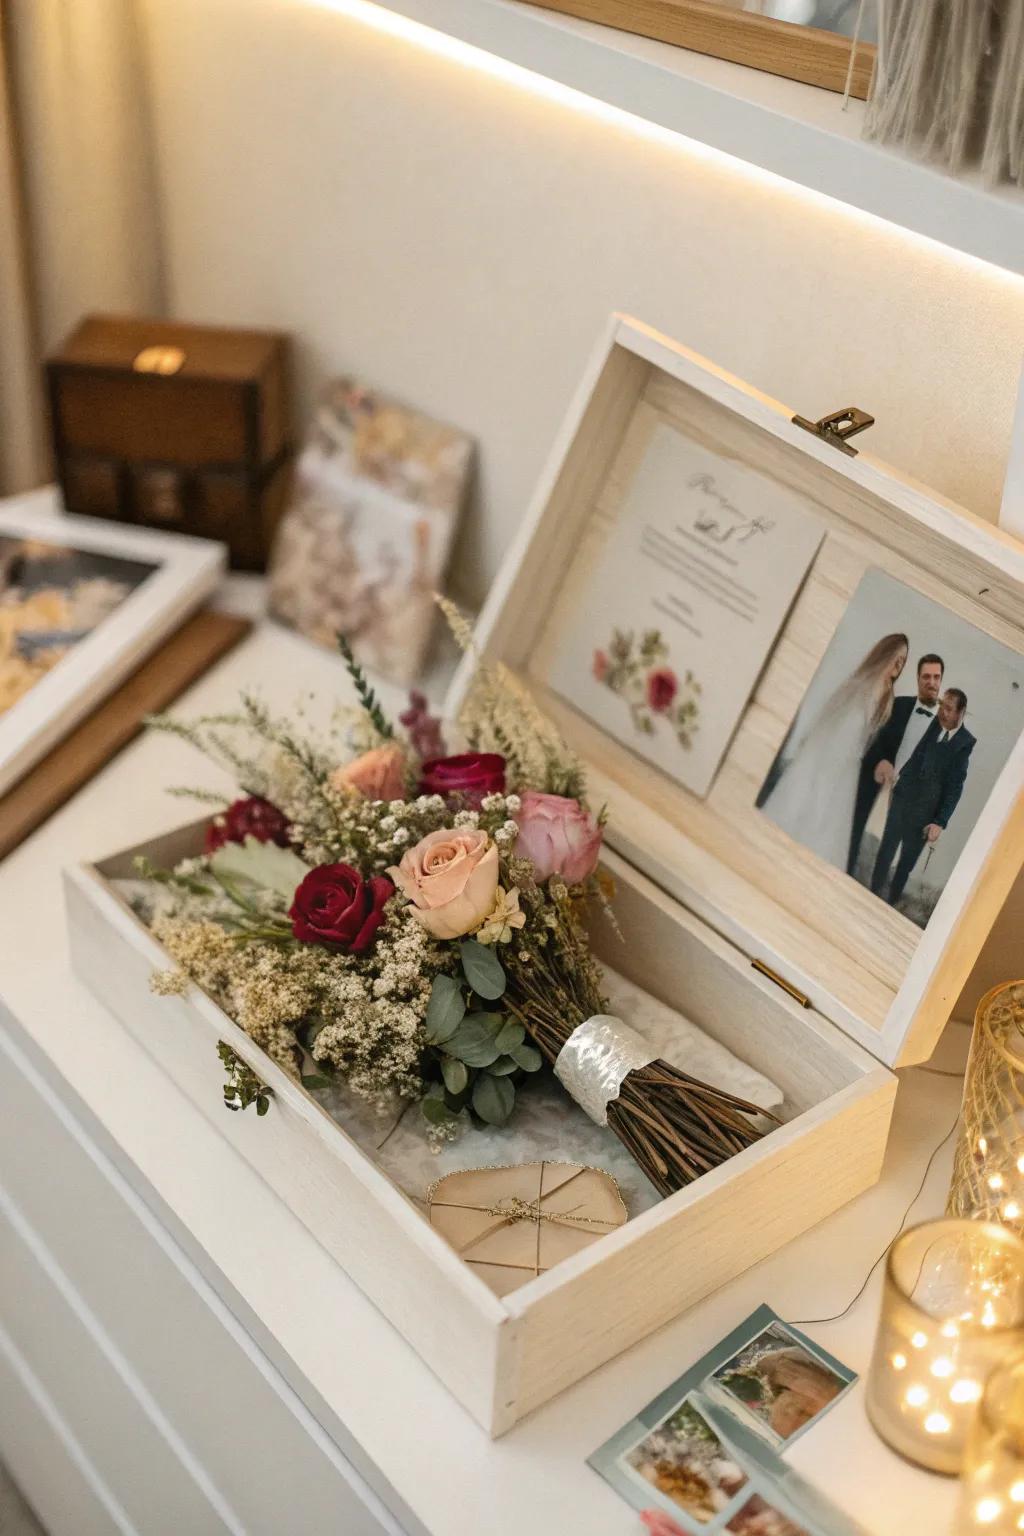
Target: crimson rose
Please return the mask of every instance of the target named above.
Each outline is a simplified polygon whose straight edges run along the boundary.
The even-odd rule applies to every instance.
[[[457,755],[432,759],[422,765],[419,794],[438,794],[446,798],[455,794],[462,794],[470,805],[478,807],[484,796],[494,793],[504,793],[506,760],[501,754],[469,752]]]
[[[270,802],[258,795],[236,800],[224,813],[213,818],[206,831],[205,840],[205,852],[210,855],[229,842],[243,844],[248,836],[262,842],[270,842],[282,847],[289,846],[289,824],[283,813]]]
[[[334,946],[349,953],[358,954],[368,949],[383,918],[383,907],[395,892],[394,884],[384,876],[375,876],[366,881],[351,865],[339,863],[313,868],[297,888],[289,913],[295,938],[302,942]]]
[[[663,713],[668,710],[675,698],[678,688],[678,681],[674,672],[668,666],[649,671],[646,685],[647,701],[651,710],[657,713]]]

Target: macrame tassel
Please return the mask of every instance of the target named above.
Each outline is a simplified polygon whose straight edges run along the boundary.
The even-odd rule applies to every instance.
[[[874,87],[865,126],[865,136],[928,156],[955,171],[981,149],[988,94],[985,87],[993,40],[1007,0],[880,0],[880,40]],[[1009,0],[1015,7],[1024,0]]]
[[[988,127],[982,158],[982,173],[990,185],[1005,179],[1024,187],[1024,0],[1003,0],[996,48],[997,62],[992,80]]]

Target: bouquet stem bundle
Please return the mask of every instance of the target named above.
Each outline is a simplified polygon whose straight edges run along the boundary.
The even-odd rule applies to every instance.
[[[776,1118],[755,1104],[700,1081],[662,1059],[630,1072],[623,1080],[618,1097],[608,1105],[608,1125],[662,1196],[670,1195],[762,1138],[764,1131],[756,1123],[757,1117],[772,1123]],[[504,957],[511,976],[504,1002],[550,1065],[554,1064],[575,1029],[587,1019],[605,1011],[594,963],[562,931],[560,946],[540,956],[521,952]]]

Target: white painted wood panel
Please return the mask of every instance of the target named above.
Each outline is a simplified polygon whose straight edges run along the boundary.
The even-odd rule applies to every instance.
[[[0,1205],[6,1218],[3,1230],[4,1293],[19,1300],[10,1310],[15,1377],[39,1381],[52,1421],[65,1425],[94,1482],[102,1486],[119,1522],[145,1533],[161,1531],[165,1508],[190,1535],[218,1531],[316,1536],[342,1519],[350,1536],[401,1536],[402,1529],[181,1253],[41,1081],[11,1035],[0,1030]],[[175,1474],[193,1488],[200,1507],[177,1511],[161,1479]],[[123,1432],[122,1411],[144,1430],[135,1440]],[[109,1428],[112,1444],[96,1440],[93,1416]],[[32,1464],[20,1474],[30,1492],[39,1482]]]

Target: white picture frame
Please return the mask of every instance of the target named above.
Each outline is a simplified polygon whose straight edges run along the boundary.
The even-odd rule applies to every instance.
[[[110,693],[216,589],[226,567],[226,548],[217,542],[64,514],[58,509],[49,490],[0,506],[0,539],[31,539],[152,565],[156,568],[120,604],[0,716],[0,796],[21,779],[41,758]]]

